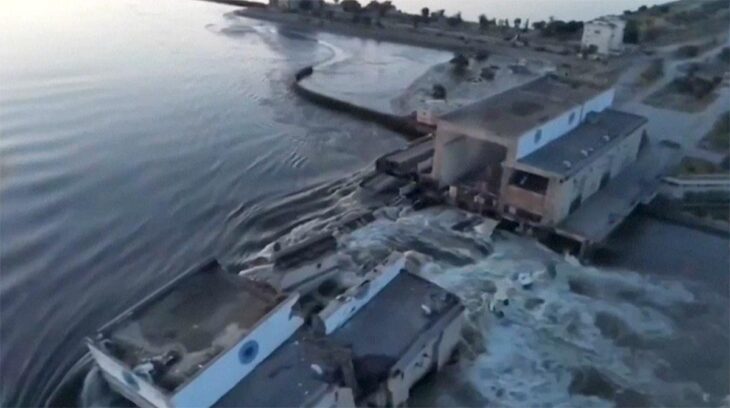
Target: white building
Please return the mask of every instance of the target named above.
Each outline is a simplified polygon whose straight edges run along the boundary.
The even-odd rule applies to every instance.
[[[216,262],[189,270],[104,326],[87,344],[104,378],[113,389],[140,407],[174,408],[179,407],[399,407],[405,405],[414,384],[428,374],[445,367],[461,338],[464,308],[457,296],[408,270],[406,255],[393,253],[357,279],[336,279],[343,270],[323,272],[285,293],[266,283],[226,271]],[[301,276],[301,265],[290,263],[301,259],[316,264],[321,247],[329,245],[326,239],[310,243],[315,248],[296,247],[275,257],[273,274]]]
[[[586,49],[594,47],[597,53],[603,55],[616,54],[622,52],[623,48],[623,39],[626,22],[618,17],[603,17],[598,19],[585,23],[583,30],[582,41],[582,47]]]
[[[555,225],[575,210],[589,197],[604,186],[637,158],[646,121],[643,117],[610,109],[615,90],[573,83],[554,77],[543,77],[536,80],[444,115],[439,119],[435,138],[432,178],[440,187],[449,188],[450,199],[457,205],[478,212],[497,212],[507,217],[542,225]]]

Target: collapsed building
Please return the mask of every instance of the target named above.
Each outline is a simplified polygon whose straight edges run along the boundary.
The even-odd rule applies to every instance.
[[[408,399],[411,387],[426,374],[445,366],[459,340],[464,309],[457,297],[429,281],[409,271],[405,256],[394,253],[345,286],[328,272],[320,279],[308,272],[326,269],[313,254],[325,254],[331,244],[328,238],[316,237],[311,245],[298,245],[288,250],[277,251],[273,264],[280,276],[270,284],[247,274],[227,273],[216,261],[191,269],[101,328],[86,344],[104,377],[113,389],[140,407],[233,406],[237,407],[354,406],[402,406]],[[286,292],[276,285],[290,286]],[[296,280],[307,284],[295,285]]]

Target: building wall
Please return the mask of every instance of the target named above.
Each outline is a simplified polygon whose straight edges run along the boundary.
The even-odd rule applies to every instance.
[[[438,181],[440,185],[447,185],[457,179],[460,172],[459,165],[459,157],[466,154],[465,136],[439,130],[436,135],[434,147],[433,178]]]
[[[585,24],[581,44],[585,47],[595,46],[598,53],[606,55],[612,53],[621,51],[623,44],[623,36],[625,24],[622,20],[617,19],[610,22],[600,21],[589,22]]]
[[[609,174],[611,179],[615,178],[618,174],[637,159],[641,138],[646,126],[642,126],[636,130],[622,141],[614,146],[609,151],[603,152],[601,156],[570,177],[564,180],[552,179],[547,193],[548,197],[544,219],[545,224],[553,224],[561,221],[570,214],[571,203],[579,196],[583,202],[597,192],[601,187],[601,181],[605,174]]]
[[[617,18],[613,22],[616,28],[614,28],[609,47],[611,52],[619,52],[623,50],[623,46],[624,44],[623,40],[626,22]]]
[[[232,348],[224,352],[211,361],[195,376],[177,390],[171,401],[174,407],[209,407],[233,388],[237,383],[251,372],[267,357],[273,352],[297,330],[303,323],[303,319],[292,311],[299,295],[291,295],[273,310],[266,315],[263,320]],[[256,346],[250,360],[242,360],[242,350],[252,344]]]
[[[498,144],[447,131],[441,130],[436,134],[432,176],[443,186],[453,183],[466,174],[475,169],[483,167],[485,171],[488,166],[493,166],[496,172],[501,173],[501,164],[507,155],[507,148]],[[496,176],[501,177],[501,174]]]
[[[88,343],[88,347],[96,362],[104,373],[119,387],[118,391],[129,398],[136,398],[135,402],[139,403],[145,401],[149,404],[162,408],[172,406],[169,401],[168,396],[161,390],[146,380],[132,373],[130,369],[120,362],[100,350],[94,345]],[[130,383],[129,379],[134,381]]]
[[[576,107],[552,120],[545,123],[538,127],[532,129],[519,137],[517,144],[516,155],[515,160],[524,157],[530,154],[549,143],[561,137],[580,124],[581,118],[581,105]]]
[[[600,112],[611,106],[613,102],[615,92],[613,88],[610,88],[582,104],[573,108],[561,115],[527,132],[518,139],[516,153],[516,159],[524,157],[544,146],[548,143],[561,137],[578,126],[585,120],[587,114],[591,112]],[[540,134],[538,138],[538,131]]]
[[[592,112],[601,112],[606,109],[610,107],[613,103],[615,92],[614,88],[610,88],[605,91],[597,95],[592,99],[583,104],[580,116],[580,120],[581,122],[585,120],[587,115]]]

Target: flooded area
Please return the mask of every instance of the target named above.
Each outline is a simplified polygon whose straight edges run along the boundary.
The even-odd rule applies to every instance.
[[[389,43],[380,43],[375,41],[321,34],[319,34],[320,43],[329,48],[332,53],[331,59],[314,67],[314,74],[301,82],[302,86],[320,93],[383,113],[402,114],[394,103],[394,99],[403,94],[416,78],[420,77],[433,65],[445,62],[452,58],[452,54],[447,52]]]
[[[430,210],[418,213],[392,210],[390,214],[354,234],[348,249],[371,253],[388,249],[413,250],[423,254],[423,274],[460,295],[467,306],[469,327],[464,334],[465,345],[460,363],[419,390],[414,405],[480,406],[492,403],[501,406],[567,405],[572,406],[720,406],[728,394],[728,295],[711,290],[716,281],[704,279],[689,279],[676,268],[671,276],[632,267],[640,264],[616,262],[611,266],[589,267],[557,255],[528,240],[500,232],[492,239],[486,239],[477,231],[458,231],[453,228],[465,215],[451,210]],[[719,255],[715,263],[707,267],[709,274],[727,280],[728,256]],[[500,306],[500,313],[490,312],[490,301],[495,293],[508,293],[509,304]],[[703,247],[696,247],[694,253],[676,257],[686,263],[705,252]],[[535,282],[526,288],[518,283],[521,274],[530,274]],[[618,256],[630,259],[633,255],[619,249]],[[668,252],[669,247],[656,244],[654,249]],[[721,239],[713,243],[727,245],[727,240]],[[655,263],[654,268],[662,269],[662,263]],[[650,257],[642,262],[653,263]]]
[[[468,216],[457,210],[434,208],[416,212],[406,206],[387,206],[362,194],[358,187],[368,166],[380,155],[404,145],[402,137],[372,124],[320,108],[298,98],[289,87],[293,74],[303,66],[357,59],[371,65],[335,80],[345,91],[378,84],[364,102],[383,107],[386,89],[405,87],[432,64],[450,56],[438,52],[327,35],[306,35],[230,14],[232,8],[204,2],[126,0],[103,5],[82,0],[59,3],[48,0],[30,6],[19,0],[0,19],[0,37],[13,39],[0,45],[0,196],[0,254],[2,279],[0,283],[0,406],[41,406],[72,373],[83,379],[64,397],[65,405],[108,406],[123,405],[83,363],[83,340],[105,322],[191,266],[214,256],[231,272],[275,240],[295,242],[356,211],[375,209],[375,221],[343,237],[339,251],[356,265],[365,264],[396,250],[410,253],[419,260],[421,273],[460,296],[467,307],[468,323],[456,362],[414,391],[413,406],[655,406],[716,406],[728,403],[728,240],[640,218],[621,229],[610,243],[614,255],[600,267],[586,266],[505,231],[488,238],[479,228],[453,228]],[[526,273],[532,284],[519,283]],[[82,372],[69,372],[75,364]]]

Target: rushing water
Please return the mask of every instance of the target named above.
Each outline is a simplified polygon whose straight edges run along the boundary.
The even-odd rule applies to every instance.
[[[3,4],[0,27],[0,406],[37,406],[45,400],[83,354],[82,339],[100,325],[189,266],[214,255],[231,268],[276,238],[295,239],[354,209],[370,205],[357,193],[358,172],[380,154],[403,144],[398,136],[375,126],[317,108],[296,98],[287,86],[296,68],[334,58],[331,46],[374,47],[374,42],[356,42],[326,35],[324,45],[309,34],[287,32],[272,25],[231,16],[229,7],[200,2],[127,0],[102,3],[90,0],[18,2]],[[624,246],[617,267],[596,269],[570,263],[530,242],[504,233],[490,240],[473,230],[457,231],[450,227],[465,215],[449,210],[414,212],[402,207],[379,209],[376,222],[343,238],[343,249],[356,262],[396,250],[419,251],[424,273],[463,297],[470,316],[461,362],[417,392],[415,402],[430,405],[534,405],[543,404],[598,405],[647,402],[682,405],[717,404],[727,395],[727,293],[710,288],[727,283],[727,241],[710,236],[682,260],[698,258],[708,245],[717,255],[695,274],[682,274],[689,267],[654,261]],[[676,243],[670,238],[655,243],[647,229],[669,237],[687,232],[673,227],[640,224],[639,229],[623,231],[625,242],[647,242],[658,255]],[[495,287],[510,286],[514,301],[501,320],[488,313],[486,304]],[[516,272],[536,273],[537,281],[531,290],[512,286]],[[105,404],[97,383],[87,386],[82,399],[87,403]],[[382,53],[411,56],[415,49],[380,43]]]
[[[372,125],[314,107],[294,97],[288,86],[295,69],[329,58],[332,52],[308,37],[278,32],[274,26],[227,16],[232,7],[193,1],[117,1],[19,2],[4,3],[0,25],[0,150],[1,163],[0,256],[2,260],[0,353],[3,405],[37,406],[81,354],[83,336],[182,270],[207,257],[246,253],[297,220],[297,215],[314,209],[293,205],[268,218],[259,215],[274,198],[344,176],[404,143],[398,136]]]

